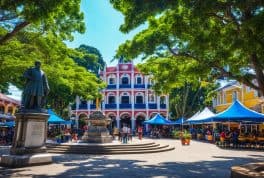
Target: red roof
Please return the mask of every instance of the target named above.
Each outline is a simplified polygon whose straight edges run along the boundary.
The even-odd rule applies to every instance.
[[[20,105],[20,102],[16,100],[1,93],[0,94],[0,100],[6,101],[12,103],[16,105]]]

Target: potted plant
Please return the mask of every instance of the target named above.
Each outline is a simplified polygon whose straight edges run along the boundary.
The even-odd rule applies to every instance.
[[[191,135],[189,132],[185,131],[182,135],[181,140],[182,145],[190,145]]]
[[[176,139],[179,139],[181,136],[181,131],[175,130],[173,130],[172,133],[172,137]]]

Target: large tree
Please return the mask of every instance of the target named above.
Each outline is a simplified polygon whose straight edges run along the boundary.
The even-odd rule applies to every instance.
[[[191,1],[179,0],[161,0],[145,1],[137,0],[133,1],[129,0],[110,0],[114,8],[121,12],[125,17],[124,24],[119,28],[122,32],[127,33],[144,23],[148,23],[148,28],[140,32],[132,39],[119,46],[117,56],[123,55],[128,59],[135,58],[141,54],[147,58],[157,56],[161,58],[165,57],[174,60],[180,61],[184,59],[197,62],[193,69],[193,73],[200,77],[205,77],[209,74],[214,77],[226,76],[237,80],[257,90],[263,95],[264,93],[264,29],[264,1],[260,0],[247,0],[243,1],[237,0],[195,0]]]
[[[42,69],[46,72],[49,82],[51,90],[48,101],[50,106],[60,112],[66,107],[67,107],[69,103],[74,101],[76,94],[86,99],[91,99],[99,96],[99,89],[105,86],[95,75],[89,72],[83,67],[79,66],[73,61],[72,56],[81,57],[85,54],[73,49],[69,49],[62,41],[51,33],[45,35],[41,35],[37,33],[25,32],[24,33],[14,38],[4,45],[0,45],[0,85],[4,88],[6,84],[11,83],[21,89],[23,88],[24,82],[21,77],[26,68],[34,65],[34,61],[38,60],[42,61]]]
[[[94,74],[98,74],[99,69],[102,70],[103,70],[106,64],[100,52],[97,48],[90,46],[82,44],[75,50],[82,52],[84,55],[82,57],[78,57],[74,58],[74,61],[79,65],[84,67],[88,70],[94,73]]]
[[[72,39],[71,33],[75,31],[84,32],[85,26],[83,20],[84,17],[82,12],[80,12],[80,4],[81,0],[42,0],[38,1],[30,0],[0,0],[0,27],[5,29],[5,33],[1,33],[0,40],[0,45],[2,45],[6,42],[13,38],[17,33],[25,30],[44,33],[50,31],[60,37],[64,39]]]
[[[170,110],[172,114],[171,116],[175,118],[183,117],[188,118],[196,112],[206,106],[210,106],[212,101],[214,94],[215,85],[210,83],[199,80],[195,80],[196,76],[195,72],[193,72],[193,69],[196,68],[197,62],[194,60],[184,58],[180,61],[175,60],[171,60],[171,58],[152,57],[144,63],[138,65],[139,70],[145,74],[151,76],[154,81],[153,88],[158,94],[169,94],[170,102]]]

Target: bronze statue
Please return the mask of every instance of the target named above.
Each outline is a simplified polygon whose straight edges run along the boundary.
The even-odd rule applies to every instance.
[[[23,76],[26,80],[26,84],[23,92],[22,101],[22,109],[30,109],[39,110],[43,108],[44,107],[46,98],[49,92],[49,87],[47,79],[45,74],[40,68],[41,64],[40,60],[35,62],[35,67],[32,67],[26,70]]]

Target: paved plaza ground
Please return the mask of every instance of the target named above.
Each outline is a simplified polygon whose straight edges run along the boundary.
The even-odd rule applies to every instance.
[[[254,162],[264,161],[264,152],[252,151],[224,150],[219,148],[212,144],[195,141],[192,140],[190,146],[182,146],[179,140],[167,139],[155,139],[154,142],[162,144],[167,144],[175,146],[175,150],[167,152],[150,154],[112,155],[77,155],[71,154],[65,155],[53,154],[54,162],[53,164],[12,169],[0,167],[0,177],[32,177],[36,178],[41,177],[111,177],[115,178],[122,177],[131,177],[136,178],[140,177],[165,178],[197,178],[215,177],[219,178],[230,177],[230,166]],[[1,155],[7,151],[6,147],[1,147]],[[144,141],[152,141],[151,139],[144,139]],[[138,140],[133,141],[138,143]]]

